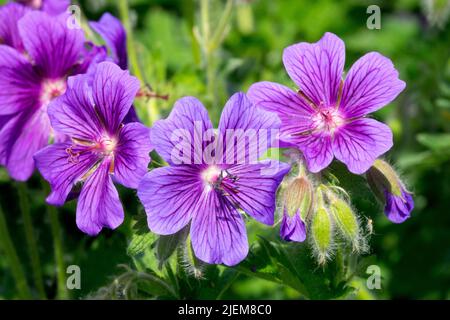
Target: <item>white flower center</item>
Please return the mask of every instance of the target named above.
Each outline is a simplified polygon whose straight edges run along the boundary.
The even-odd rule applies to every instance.
[[[117,140],[114,138],[106,137],[100,141],[100,145],[99,146],[102,151],[105,155],[111,155],[114,151],[117,145]]]
[[[47,79],[43,81],[42,86],[40,98],[42,105],[47,106],[49,102],[50,102],[57,97],[65,93],[65,92],[67,88],[66,80],[64,79]]]
[[[221,169],[215,166],[209,166],[208,168],[203,171],[201,175],[204,182],[210,184],[212,184],[218,181],[220,177],[221,173]]]
[[[226,175],[226,171],[224,171],[217,167],[217,166],[212,165],[207,168],[201,173],[201,177],[204,183],[205,189],[206,191],[210,191],[218,187]]]

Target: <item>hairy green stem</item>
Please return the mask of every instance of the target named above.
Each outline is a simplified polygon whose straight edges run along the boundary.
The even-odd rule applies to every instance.
[[[62,232],[58,216],[58,210],[53,206],[47,204],[47,213],[49,217],[53,241],[55,259],[57,276],[57,299],[68,299],[69,296],[66,284],[66,269],[64,261],[63,249]],[[50,191],[48,184],[42,179],[42,184],[46,193],[47,195]]]
[[[0,205],[0,245],[2,248],[5,255],[13,276],[15,280],[20,299],[31,299],[31,293],[27,283],[25,274],[16,251],[12,241],[10,235],[5,217],[2,209]]]
[[[17,183],[16,185],[18,194],[20,207],[23,219],[24,224],[24,228],[26,239],[27,245],[27,249],[29,253],[33,275],[35,285],[40,299],[46,299],[46,295],[44,287],[41,265],[36,238],[30,211],[29,200],[27,196],[27,187],[26,183]]]

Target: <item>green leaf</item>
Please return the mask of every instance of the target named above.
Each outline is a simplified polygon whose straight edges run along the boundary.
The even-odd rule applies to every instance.
[[[432,134],[422,133],[417,135],[417,138],[418,142],[427,147],[433,151],[439,151],[443,150],[447,151],[450,150],[450,134],[446,133],[438,134]]]
[[[152,247],[159,236],[149,231],[147,224],[145,214],[139,214],[135,223],[133,226],[133,233],[131,237],[131,240],[128,246],[127,250],[127,254],[132,257],[139,255],[144,253],[144,251]]]
[[[188,229],[185,228],[174,234],[170,235],[161,235],[157,241],[156,246],[156,255],[159,261],[159,267],[161,268],[164,263],[170,258],[177,248],[181,243],[185,242],[186,238],[188,234]]]
[[[130,243],[127,249],[127,254],[131,256],[135,256],[141,254],[146,250],[151,247],[152,247],[153,243],[157,240],[157,236],[154,234],[150,232],[146,233],[148,234],[134,234],[131,239]]]

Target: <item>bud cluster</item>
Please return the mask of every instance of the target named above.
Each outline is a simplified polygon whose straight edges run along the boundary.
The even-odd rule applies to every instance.
[[[361,220],[351,205],[351,199],[345,190],[337,186],[335,182],[322,182],[321,177],[308,173],[301,159],[297,158],[298,172],[294,177],[290,177],[283,185],[281,196],[281,207],[282,215],[280,227],[280,237],[286,241],[302,242],[307,239],[319,264],[325,264],[334,253],[338,247],[350,247],[353,253],[362,253],[368,250],[367,237],[372,231],[362,227]],[[365,175],[372,191],[385,206],[385,214],[393,223],[401,223],[409,217],[414,205],[411,193],[407,189],[393,168],[383,160],[376,160],[374,164]]]

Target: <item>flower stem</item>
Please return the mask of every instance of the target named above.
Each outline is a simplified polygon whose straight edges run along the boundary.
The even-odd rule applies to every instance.
[[[127,0],[118,0],[118,7],[119,13],[127,34],[127,49],[131,72],[139,79],[142,84],[145,84],[146,82],[140,68],[137,54],[136,49],[132,27],[130,20],[129,8]],[[153,122],[159,119],[159,110],[156,102],[151,98],[147,107],[146,113],[148,121],[148,125],[151,126]]]
[[[50,221],[50,225],[52,234],[57,276],[57,298],[63,300],[69,298],[66,283],[66,270],[64,261],[63,248],[61,228],[59,220],[58,215],[57,209],[53,206],[47,204],[47,213],[49,217]],[[50,192],[48,184],[42,180],[42,184],[47,195]]]
[[[132,73],[142,82],[144,82],[144,80],[141,72],[139,66],[136,50],[135,51],[134,37],[132,32],[132,28],[129,16],[129,9],[127,0],[118,0],[118,9],[124,26],[127,34],[127,46],[128,56]]]
[[[27,283],[25,274],[16,251],[12,241],[10,235],[5,217],[2,209],[0,205],[0,244],[5,254],[8,263],[11,269],[13,277],[15,278],[16,285],[19,293],[20,298],[25,299],[31,299],[31,293]]]
[[[217,87],[215,79],[218,71],[218,65],[215,58],[216,52],[220,47],[224,39],[227,32],[232,15],[234,0],[227,0],[226,4],[214,32],[213,33],[210,27],[210,0],[201,0],[200,4],[201,28],[201,43],[204,59],[204,67],[206,71],[206,81],[207,93],[213,106],[217,103]]]
[[[35,284],[40,299],[46,299],[46,295],[44,287],[42,272],[38,249],[36,237],[30,212],[29,200],[27,196],[27,187],[26,183],[17,183],[16,185],[18,194],[20,207],[23,219],[27,246],[31,261],[31,265]]]

